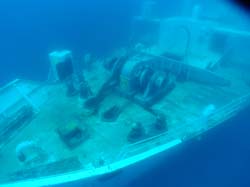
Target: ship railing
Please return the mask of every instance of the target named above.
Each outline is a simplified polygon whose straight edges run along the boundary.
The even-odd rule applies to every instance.
[[[160,134],[148,138],[129,145],[123,147],[118,155],[117,160],[121,160],[137,154],[142,153],[155,147],[177,139],[185,140],[194,137],[198,136],[202,133],[226,121],[237,114],[241,110],[250,105],[250,93],[239,98],[233,100],[229,103],[217,109],[212,113],[208,116],[203,116],[190,122],[182,124],[175,128]]]
[[[207,119],[212,121],[209,123],[209,126],[212,126],[217,124],[220,123],[224,122],[224,121],[229,119],[232,117],[242,109],[243,109],[249,105],[250,105],[250,93],[239,98],[234,100],[228,104],[220,108],[219,111],[215,111],[210,117],[211,118]],[[212,122],[214,122],[214,123],[210,123]]]
[[[9,105],[6,107],[1,108],[0,115],[4,117],[7,112],[5,111],[7,111],[19,104],[21,107],[20,102],[21,102],[25,103],[23,104],[29,106],[33,109],[35,113],[38,113],[40,110],[38,106],[36,106],[36,105],[31,98],[31,95],[35,92],[41,88],[41,86],[38,86],[31,89],[30,90],[28,93],[24,93],[26,92],[18,85],[22,84],[22,80],[18,79],[15,80],[9,83],[5,86],[1,88],[0,89],[0,95],[5,92],[8,92],[8,89],[16,95],[12,96],[15,97],[15,100],[11,101]],[[31,81],[25,81],[27,82],[34,83]]]
[[[27,123],[35,115],[39,113],[39,109],[37,105],[33,102],[32,95],[37,92],[40,88],[40,86],[35,86],[26,91],[19,85],[23,84],[22,80],[16,79],[0,89],[1,102],[0,105],[0,151],[8,142],[11,138],[18,134],[18,133]],[[29,81],[31,83],[33,81]]]

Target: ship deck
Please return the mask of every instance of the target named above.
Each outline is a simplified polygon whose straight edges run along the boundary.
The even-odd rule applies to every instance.
[[[17,81],[14,86],[19,87],[26,83],[31,90],[21,97],[29,106],[32,102],[36,110],[32,120],[20,128],[16,129],[16,133],[12,135],[10,139],[1,145],[0,154],[0,161],[2,164],[0,171],[1,180],[4,181],[20,179],[59,173],[80,169],[95,168],[112,163],[117,160],[122,159],[121,155],[128,154],[126,156],[137,153],[122,153],[129,151],[129,146],[134,145],[126,139],[134,122],[139,122],[144,125],[146,132],[143,149],[148,147],[152,142],[146,140],[165,133],[164,139],[162,143],[178,138],[183,139],[190,134],[196,133],[197,127],[196,121],[202,117],[202,113],[208,105],[213,105],[217,109],[221,108],[234,100],[243,96],[249,94],[250,88],[240,79],[240,74],[233,69],[228,68],[219,70],[220,75],[232,81],[232,85],[226,87],[200,84],[192,82],[177,83],[174,90],[153,106],[154,110],[161,111],[166,117],[168,125],[168,131],[164,132],[156,132],[151,125],[154,120],[154,116],[143,107],[126,98],[114,92],[109,94],[102,103],[98,112],[94,115],[87,115],[82,108],[82,100],[77,97],[66,97],[65,85],[57,84],[48,85],[32,83],[28,81]],[[16,155],[16,148],[21,142],[33,140],[44,149],[49,156],[47,162],[40,165],[30,167],[25,165],[19,161]],[[87,129],[89,136],[84,142],[72,149],[68,148],[57,133],[59,128],[70,123],[74,123]],[[122,111],[116,122],[103,122],[100,116],[103,110],[115,104],[122,107]],[[103,81],[103,77],[107,76],[101,68],[102,76],[95,77],[97,69],[94,73],[89,72],[88,79],[93,90],[98,90]],[[209,129],[208,121],[202,121],[204,124],[197,124],[204,129]]]

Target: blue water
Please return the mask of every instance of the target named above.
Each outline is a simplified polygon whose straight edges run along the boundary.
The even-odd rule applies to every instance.
[[[133,29],[133,18],[140,10],[140,6],[143,0],[45,0],[41,1],[27,0],[0,0],[0,86],[15,78],[22,78],[38,80],[46,80],[49,67],[48,53],[53,50],[66,48],[72,50],[75,58],[81,58],[83,54],[90,52],[97,56],[108,55],[112,50],[125,45],[129,45],[130,41],[130,35]],[[246,187],[250,186],[250,128],[250,109],[239,117],[232,120],[215,130],[204,136],[200,141],[190,142],[179,150],[172,153],[166,163],[132,182],[130,186],[145,187],[145,186],[174,187]],[[175,4],[163,0],[159,0],[158,11],[158,15],[163,16],[178,15],[178,10]],[[163,8],[168,6],[167,11]]]
[[[56,0],[52,1],[46,0],[42,1],[24,0],[2,0],[0,3],[0,24],[1,22],[0,39],[1,43],[0,48],[1,63],[0,76],[0,83],[5,82],[17,77],[37,79],[45,79],[47,75],[49,63],[47,54],[51,51],[57,49],[62,49],[66,48],[72,50],[76,59],[88,51],[96,55],[102,55],[109,52],[113,49],[124,44],[128,41],[131,20],[137,8],[137,3],[132,0],[120,0],[116,1],[108,0],[103,1],[101,0],[88,1],[72,0]]]

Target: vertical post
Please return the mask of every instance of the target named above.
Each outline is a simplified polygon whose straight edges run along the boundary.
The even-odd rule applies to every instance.
[[[63,81],[67,79],[68,77],[72,76],[73,72],[72,52],[68,50],[63,50],[59,51],[50,52],[49,57],[51,65],[51,79],[55,82],[59,81]]]

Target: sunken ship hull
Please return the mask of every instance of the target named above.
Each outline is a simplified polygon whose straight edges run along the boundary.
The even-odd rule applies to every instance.
[[[51,69],[48,82],[37,82],[21,80],[16,80],[0,89],[0,122],[1,126],[0,143],[0,160],[3,165],[0,171],[0,186],[57,186],[64,185],[105,186],[125,184],[147,171],[166,160],[170,151],[176,146],[201,135],[237,115],[250,104],[250,77],[246,70],[236,62],[249,66],[250,59],[249,54],[238,48],[244,43],[246,48],[250,45],[250,33],[221,27],[214,23],[182,18],[173,18],[160,21],[152,20],[160,25],[158,42],[151,46],[145,46],[139,43],[133,48],[118,51],[110,57],[103,59],[92,59],[88,54],[83,64],[75,64],[70,50],[50,52]],[[215,47],[218,40],[221,47]]]

